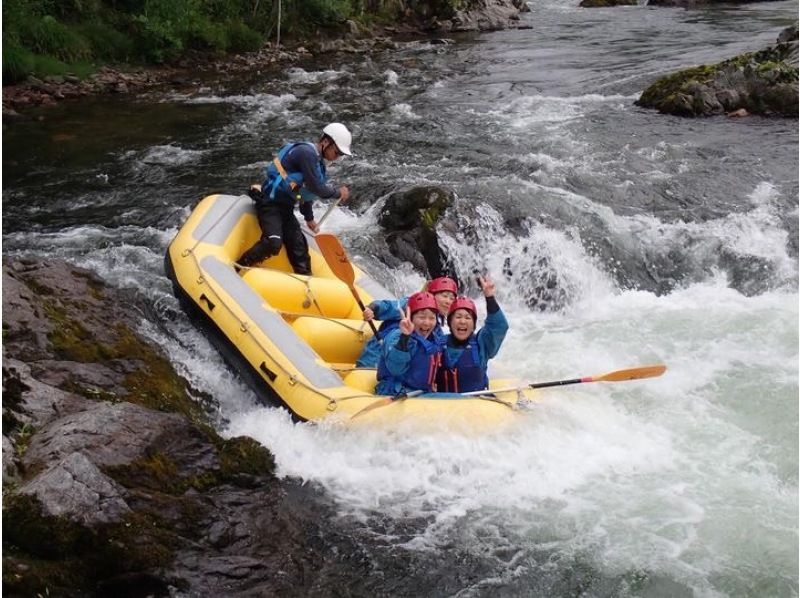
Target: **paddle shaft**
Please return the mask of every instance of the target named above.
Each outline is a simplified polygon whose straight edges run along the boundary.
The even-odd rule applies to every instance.
[[[354,297],[358,305],[362,312],[366,310],[366,308],[357,291],[353,285],[349,285],[350,290]],[[372,320],[367,321],[375,337],[379,341],[381,340],[378,334],[378,331],[374,324]]]
[[[323,215],[317,223],[318,230],[320,229],[323,223],[328,217],[336,206],[341,202],[341,197],[334,201],[336,202],[331,204]]]
[[[583,377],[585,378],[580,378],[565,380],[548,382],[538,383],[528,385],[529,388],[541,388],[574,384],[594,381],[592,377]]]
[[[472,396],[490,393],[504,392],[514,390],[522,390],[528,388],[542,388],[590,382],[607,381],[611,382],[641,379],[660,376],[666,370],[666,366],[662,365],[651,365],[614,371],[606,374],[565,380],[530,384],[524,386],[510,387],[462,393],[465,396]]]

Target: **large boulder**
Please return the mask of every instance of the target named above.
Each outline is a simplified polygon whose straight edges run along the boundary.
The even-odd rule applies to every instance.
[[[635,104],[644,107],[657,109],[662,113],[684,116],[703,116],[727,114],[736,115],[757,114],[769,116],[798,117],[798,31],[796,25],[781,33],[776,44],[756,52],[746,53],[714,65],[702,65],[683,70],[659,79],[644,91]]]
[[[436,186],[417,186],[390,194],[386,199],[378,218],[379,223],[387,232],[387,243],[392,254],[400,260],[409,262],[421,272],[427,271],[432,278],[445,273],[447,259],[439,244],[436,229],[437,224],[444,213],[455,201],[455,193],[451,190]]]
[[[61,262],[3,261],[3,591],[9,595],[97,596],[236,595],[320,595],[324,588],[345,587],[357,595],[376,595],[367,589],[371,563],[350,533],[342,531],[324,494],[312,485],[275,477],[272,453],[248,437],[222,439],[211,426],[203,407],[187,392],[187,386],[160,351],[136,335],[137,321],[123,298],[90,273]]]

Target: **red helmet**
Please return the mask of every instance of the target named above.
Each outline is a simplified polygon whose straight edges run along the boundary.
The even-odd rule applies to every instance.
[[[457,283],[451,277],[438,277],[430,281],[427,286],[427,292],[434,294],[445,291],[449,291],[457,295],[458,290]]]
[[[462,296],[457,298],[450,306],[448,314],[448,322],[457,309],[463,309],[468,310],[471,314],[474,322],[477,321],[477,311],[475,303],[467,297]]]
[[[423,309],[430,309],[438,313],[438,309],[436,301],[433,295],[427,292],[417,292],[410,296],[408,300],[408,306],[411,314],[413,315],[414,313]]]

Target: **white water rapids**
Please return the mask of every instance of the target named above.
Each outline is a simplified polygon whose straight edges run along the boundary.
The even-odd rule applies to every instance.
[[[479,35],[438,46],[414,44],[370,58],[298,67],[246,89],[208,89],[149,102],[88,106],[72,132],[70,120],[17,125],[18,139],[4,188],[4,254],[44,258],[62,257],[91,270],[132,296],[131,307],[142,312],[143,331],[163,347],[182,374],[215,399],[225,435],[251,435],[274,452],[280,476],[294,476],[324,489],[349,527],[376,555],[401,556],[418,564],[408,594],[430,574],[420,593],[439,596],[798,596],[798,385],[797,122],[777,119],[679,119],[636,108],[632,101],[658,76],[692,64],[718,61],[768,44],[796,17],[797,5],[787,1],[698,9],[633,7],[581,10],[572,2],[545,0],[522,18],[532,29]],[[337,118],[355,130],[354,157],[330,168],[332,179],[372,190],[435,183],[457,191],[457,216],[472,227],[469,233],[439,233],[459,273],[487,269],[512,328],[492,368],[494,375],[534,382],[572,378],[653,363],[669,366],[663,377],[631,382],[582,384],[542,391],[509,428],[478,436],[424,432],[406,426],[390,431],[292,422],[285,410],[263,407],[180,311],[162,267],[163,252],[196,199],[213,191],[240,192],[259,175],[270,150]],[[337,208],[324,226],[340,236],[353,258],[398,296],[419,289],[424,277],[407,266],[387,270],[370,251],[379,238],[379,202],[364,211]],[[543,311],[531,306],[531,298],[541,299],[544,279],[555,293]],[[119,118],[106,140],[99,122]]]

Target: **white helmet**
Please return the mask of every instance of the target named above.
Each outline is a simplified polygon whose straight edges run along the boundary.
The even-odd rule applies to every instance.
[[[344,124],[333,122],[324,127],[323,133],[331,138],[341,153],[347,155],[351,155],[350,146],[352,139],[352,135]]]

